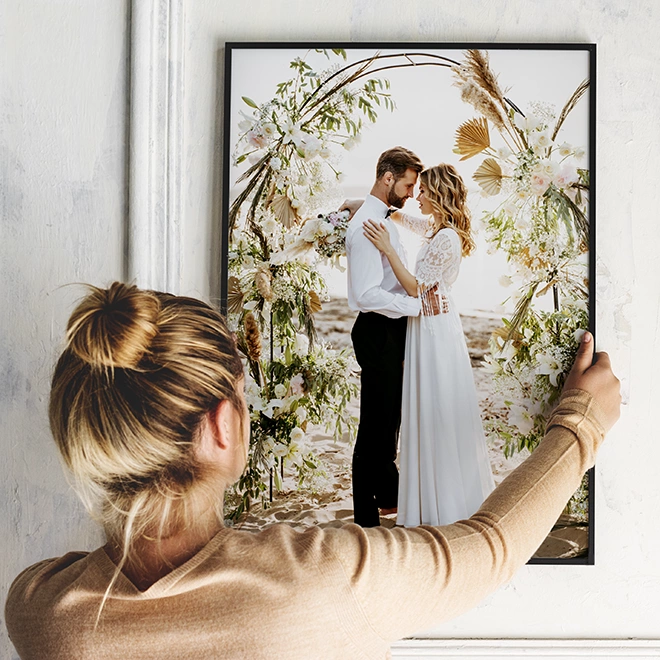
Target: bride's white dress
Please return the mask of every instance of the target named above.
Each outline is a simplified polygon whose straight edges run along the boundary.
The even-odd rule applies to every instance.
[[[409,527],[421,524],[442,525],[466,518],[475,513],[494,487],[470,360],[459,315],[451,297],[451,288],[458,275],[462,252],[460,237],[452,228],[446,228],[437,232],[420,250],[414,273],[422,290],[437,284],[442,303],[441,313],[434,316],[411,317],[408,322],[405,355],[400,444],[400,474],[397,524]],[[424,233],[428,223],[405,215],[402,225],[418,233]]]

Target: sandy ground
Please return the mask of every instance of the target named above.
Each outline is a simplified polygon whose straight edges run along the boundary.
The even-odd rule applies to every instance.
[[[274,492],[273,501],[264,508],[258,504],[236,525],[242,529],[257,530],[274,523],[285,522],[298,529],[303,529],[311,525],[336,526],[353,521],[351,486],[351,466],[352,444],[347,436],[336,442],[322,429],[310,426],[308,433],[324,466],[324,474],[319,477],[310,489],[297,490],[293,473],[285,470],[282,490]],[[500,396],[493,391],[491,378],[480,366],[488,345],[488,339],[501,322],[485,316],[463,316],[462,321],[471,360],[483,420],[507,414],[507,410]],[[355,316],[347,306],[345,299],[331,299],[315,317],[320,338],[337,348],[351,346],[350,332]],[[583,551],[586,544],[586,527],[577,526],[574,521],[567,520],[541,548],[537,555],[547,557],[574,556]],[[503,443],[498,437],[488,437],[487,441],[491,464],[496,484],[500,483],[527,456],[525,452],[506,460],[503,453]],[[394,527],[396,515],[381,518],[382,525]],[[358,417],[359,403],[357,397],[351,404],[351,413]]]

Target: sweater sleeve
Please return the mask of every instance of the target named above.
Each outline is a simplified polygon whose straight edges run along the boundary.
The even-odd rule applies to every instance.
[[[351,535],[334,536],[341,546],[332,549],[342,565],[354,597],[371,630],[384,641],[392,642],[431,627],[465,612],[508,580],[536,551],[553,526],[586,470],[593,466],[595,454],[604,436],[602,411],[589,393],[579,390],[571,390],[564,393],[549,421],[546,436],[529,458],[506,478],[470,519],[441,527],[422,526],[408,529],[361,528],[351,526]]]

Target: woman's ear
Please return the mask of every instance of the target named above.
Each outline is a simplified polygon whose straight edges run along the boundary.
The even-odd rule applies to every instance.
[[[206,414],[202,423],[200,442],[198,446],[198,454],[200,458],[212,461],[223,458],[233,446],[238,438],[235,438],[236,412],[233,406],[229,400],[223,400],[217,406]]]

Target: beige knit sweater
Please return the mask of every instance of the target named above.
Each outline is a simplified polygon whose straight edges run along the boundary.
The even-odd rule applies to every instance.
[[[75,552],[38,563],[22,573],[10,588],[5,615],[11,638],[23,660],[129,659],[278,658],[385,658],[393,641],[438,624],[471,608],[514,574],[537,549],[590,466],[603,436],[602,412],[587,392],[574,390],[565,393],[550,421],[547,435],[535,452],[498,487],[472,518],[442,527],[363,529],[355,525],[328,529],[312,528],[300,533],[281,523],[259,533],[223,529],[194,557],[141,593],[122,574],[94,631],[100,600],[116,568],[102,548],[91,553]]]

